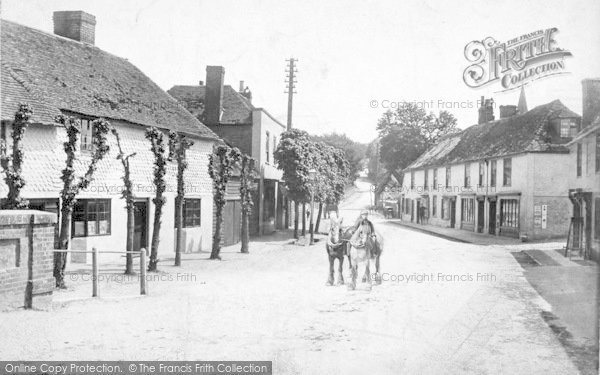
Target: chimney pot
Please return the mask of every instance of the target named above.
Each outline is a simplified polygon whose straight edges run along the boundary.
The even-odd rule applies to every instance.
[[[202,80],[199,81],[199,86],[204,86],[204,81]]]
[[[485,99],[484,96],[481,96],[480,106],[478,110],[479,114],[478,120],[478,124],[482,124],[491,121],[495,120],[493,111],[494,103],[493,99]]]
[[[245,87],[244,85],[244,81],[242,80],[240,80],[239,85],[239,92],[241,92],[239,93],[244,92]]]
[[[96,17],[90,14],[82,11],[55,11],[53,14],[54,30],[54,34],[84,43],[93,44],[95,43],[95,33]]]
[[[582,128],[589,126],[600,114],[600,78],[590,78],[582,80],[582,115],[581,122]]]

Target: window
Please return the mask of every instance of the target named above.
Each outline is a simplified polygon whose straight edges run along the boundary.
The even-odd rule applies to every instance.
[[[512,160],[511,158],[507,158],[503,160],[503,186],[511,186],[511,182],[512,164]]]
[[[197,199],[185,198],[183,208],[183,227],[187,228],[192,227],[197,227],[201,226],[201,199]]]
[[[448,188],[450,187],[451,175],[451,171],[450,167],[446,167],[446,175],[445,180],[446,178],[445,184],[446,188]]]
[[[491,168],[490,175],[490,185],[491,187],[495,187],[496,186],[497,170],[497,160],[492,160],[490,170]]]
[[[507,199],[501,200],[500,219],[500,225],[504,227],[518,228],[519,224],[519,201],[516,199]]]
[[[437,199],[438,197],[434,195],[432,199],[432,217],[435,217],[437,213]]]
[[[72,223],[72,237],[84,237],[110,234],[111,228],[111,222],[110,199],[79,199],[75,204],[73,212]]]
[[[461,201],[461,219],[463,223],[474,223],[474,199],[472,198],[462,198]]]
[[[596,134],[596,145],[595,149],[596,153],[595,158],[595,170],[596,172],[600,172],[600,132],[599,130]],[[595,226],[598,227],[598,226],[599,225]]]
[[[560,137],[563,138],[571,138],[575,136],[577,134],[578,130],[578,125],[576,120],[574,119],[561,119],[560,122]]]
[[[410,186],[411,190],[413,190],[415,186],[415,174],[414,170],[411,170],[410,175]]]
[[[484,186],[485,164],[485,162],[480,162],[479,165],[478,184],[479,188],[480,187]]]
[[[433,190],[437,190],[438,178],[438,170],[436,167],[433,171]]]
[[[594,238],[599,239],[600,239],[600,198],[595,198],[595,208],[594,229]]]
[[[91,152],[93,147],[93,139],[92,135],[93,127],[92,120],[88,119],[79,119],[80,124],[79,125],[81,133],[80,134],[80,151],[87,151]]]
[[[582,174],[582,145],[581,143],[577,143],[576,156],[576,161],[577,159],[576,166],[576,172],[577,177],[580,177]]]
[[[270,134],[267,130],[266,135],[266,145],[265,149],[266,155],[266,163],[270,163],[270,145],[271,147],[270,138]]]
[[[428,185],[428,174],[429,172],[426,168],[424,171],[424,190],[428,190],[429,186]]]
[[[464,186],[465,188],[469,188],[471,186],[470,171],[470,163],[466,163],[464,167]]]

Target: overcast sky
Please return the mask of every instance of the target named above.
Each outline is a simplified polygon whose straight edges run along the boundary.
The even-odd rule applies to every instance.
[[[77,0],[2,0],[2,18],[52,33],[52,12],[56,10],[83,10],[97,16],[96,43],[100,48],[130,60],[165,90],[177,84],[196,84],[205,78],[205,65],[221,65],[225,67],[225,82],[236,88],[243,79],[253,92],[253,104],[263,107],[285,124],[288,99],[284,93],[285,58],[298,57],[298,82],[294,105],[294,125],[312,133],[343,132],[358,141],[368,142],[376,136],[375,125],[388,101],[411,101],[435,103],[430,110],[439,111],[438,101],[470,103],[476,107],[476,100],[482,95],[494,98],[497,104],[516,104],[519,90],[499,93],[500,85],[476,89],[468,88],[462,80],[463,70],[469,65],[463,54],[466,43],[491,36],[502,42],[536,30],[556,27],[560,30],[556,36],[557,46],[571,51],[574,56],[565,60],[568,74],[535,81],[525,87],[529,108],[558,98],[576,113],[581,113],[581,79],[600,76],[600,0],[559,1],[549,0],[527,1],[442,1],[292,1],[120,0],[87,1]],[[459,127],[464,128],[478,121],[476,108],[455,108],[447,108],[459,119]]]

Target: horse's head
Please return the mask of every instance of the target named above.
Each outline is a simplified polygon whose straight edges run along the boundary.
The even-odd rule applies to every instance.
[[[339,219],[332,217],[330,220],[329,239],[331,243],[338,243],[342,234],[342,226],[343,218]]]

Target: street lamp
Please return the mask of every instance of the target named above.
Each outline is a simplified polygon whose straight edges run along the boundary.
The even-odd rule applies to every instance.
[[[310,194],[311,198],[310,207],[310,221],[309,228],[310,236],[310,240],[309,244],[312,245],[314,242],[314,228],[313,224],[314,208],[314,191],[317,172],[315,169],[311,169],[308,171],[308,175],[310,183]]]

